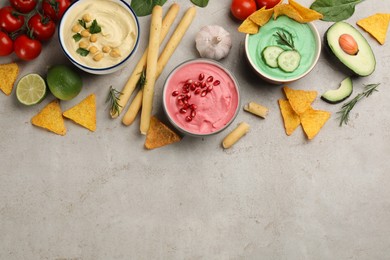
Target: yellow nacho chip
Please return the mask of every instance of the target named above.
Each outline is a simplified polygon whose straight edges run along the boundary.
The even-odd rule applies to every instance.
[[[318,133],[323,126],[330,117],[331,114],[329,112],[321,110],[315,110],[311,108],[308,108],[301,116],[300,114],[300,118],[303,129],[307,136],[309,140],[313,139]]]
[[[299,117],[292,108],[288,100],[284,100],[280,99],[278,101],[284,124],[285,132],[289,137],[300,124],[300,119]]]
[[[285,15],[294,20],[300,23],[304,23],[305,21],[304,19],[298,11],[292,5],[288,4],[281,4],[274,7],[274,19],[278,19],[276,18],[282,15]]]
[[[379,43],[383,45],[385,42],[388,28],[390,20],[390,14],[382,13],[378,13],[362,19],[358,21],[357,22],[358,27],[359,26],[366,31],[376,39]]]
[[[0,88],[8,97],[11,93],[14,85],[19,73],[19,68],[17,64],[15,63],[11,63],[7,64],[0,64]]]
[[[152,116],[151,119],[150,123],[150,127],[147,133],[145,141],[145,145],[144,143],[146,149],[152,149],[157,148],[177,142],[181,140],[181,138],[178,134],[173,131],[154,116]]]
[[[311,106],[312,102],[316,99],[317,95],[317,91],[296,90],[292,89],[287,86],[286,86],[282,88],[287,98],[290,103],[293,110],[299,115],[300,115],[306,111]]]
[[[293,0],[289,0],[289,5],[290,5],[296,10],[297,10],[300,15],[303,19],[304,24],[305,23],[310,22],[324,18],[322,17],[324,16],[320,13],[316,11],[309,8],[303,6]]]
[[[262,8],[256,11],[252,14],[249,17],[250,20],[259,26],[263,26],[264,25],[269,21],[273,14],[273,9],[265,9],[265,7]]]
[[[79,103],[71,108],[65,111],[63,114],[64,117],[70,119],[76,123],[90,130],[91,131],[95,131],[96,129],[96,99],[94,94],[91,94]]]
[[[31,119],[32,124],[39,127],[46,129],[59,135],[65,135],[66,133],[66,129],[62,115],[62,113],[59,102],[58,100],[54,100],[43,108],[40,112]]]
[[[251,34],[256,34],[258,32],[259,28],[259,26],[255,23],[248,17],[249,18],[246,18],[238,28],[238,31],[242,33]]]

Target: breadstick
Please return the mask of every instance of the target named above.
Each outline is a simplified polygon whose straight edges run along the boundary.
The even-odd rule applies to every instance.
[[[157,68],[157,72],[156,76],[158,77],[162,72],[167,63],[170,58],[183,37],[189,26],[192,22],[195,16],[196,12],[196,8],[197,7],[193,6],[187,10],[171,37],[167,43],[158,60]]]
[[[143,92],[142,89],[140,89],[137,94],[134,98],[132,102],[131,102],[127,111],[124,116],[123,115],[122,122],[123,124],[128,126],[128,125],[132,124],[136,117],[136,116],[141,108],[142,104],[143,95],[142,92]]]
[[[260,117],[264,118],[268,115],[269,109],[266,107],[261,105],[254,102],[250,102],[244,106],[244,110]]]
[[[114,114],[111,112],[110,114],[112,118],[118,117],[121,112],[126,105],[131,95],[136,87],[139,80],[141,76],[143,70],[146,66],[147,57],[148,49],[146,49],[143,54],[133,71],[126,84],[122,90],[118,100],[119,108],[119,112]],[[164,18],[162,22],[160,44],[162,43],[168,33],[170,28],[174,21],[179,11],[180,6],[176,3],[173,3]]]
[[[231,132],[223,139],[222,145],[225,149],[229,148],[233,145],[242,137],[248,132],[250,127],[248,123],[242,122]]]
[[[146,135],[150,125],[150,120],[152,111],[152,107],[154,94],[154,87],[156,79],[157,62],[158,58],[159,48],[160,43],[159,43],[161,31],[162,21],[162,6],[156,5],[153,9],[152,13],[150,29],[149,41],[147,57],[146,78],[146,82],[144,86],[143,92],[143,96],[141,114],[140,130],[141,134]]]

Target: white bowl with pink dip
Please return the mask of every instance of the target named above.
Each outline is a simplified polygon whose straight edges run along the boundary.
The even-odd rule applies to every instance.
[[[212,135],[221,132],[233,122],[239,112],[240,104],[240,96],[238,84],[234,76],[225,68],[219,63],[213,60],[205,59],[193,59],[185,62],[179,65],[170,73],[165,82],[163,90],[163,108],[170,122],[183,134],[200,137]]]

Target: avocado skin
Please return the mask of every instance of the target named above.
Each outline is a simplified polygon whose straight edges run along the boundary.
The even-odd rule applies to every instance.
[[[352,92],[350,94],[346,96],[342,99],[335,101],[330,100],[325,98],[322,96],[321,97],[322,100],[328,103],[332,104],[336,104],[340,103],[345,100],[349,97],[351,96]]]

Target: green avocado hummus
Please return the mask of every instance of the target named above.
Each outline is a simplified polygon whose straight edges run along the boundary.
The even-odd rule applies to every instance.
[[[279,16],[275,21],[272,17],[267,24],[261,27],[258,33],[249,36],[247,44],[248,57],[253,65],[266,76],[281,80],[288,80],[293,79],[303,74],[311,68],[316,55],[316,42],[315,37],[311,28],[308,24],[302,24],[295,21],[286,16]],[[277,37],[275,36],[276,32],[281,31],[281,30],[289,32],[293,37],[295,49],[300,53],[301,57],[300,63],[297,69],[292,72],[285,72],[278,68],[272,68],[266,65],[262,57],[262,52],[267,46],[276,45],[286,50],[290,49],[286,46],[284,46],[277,43]]]

